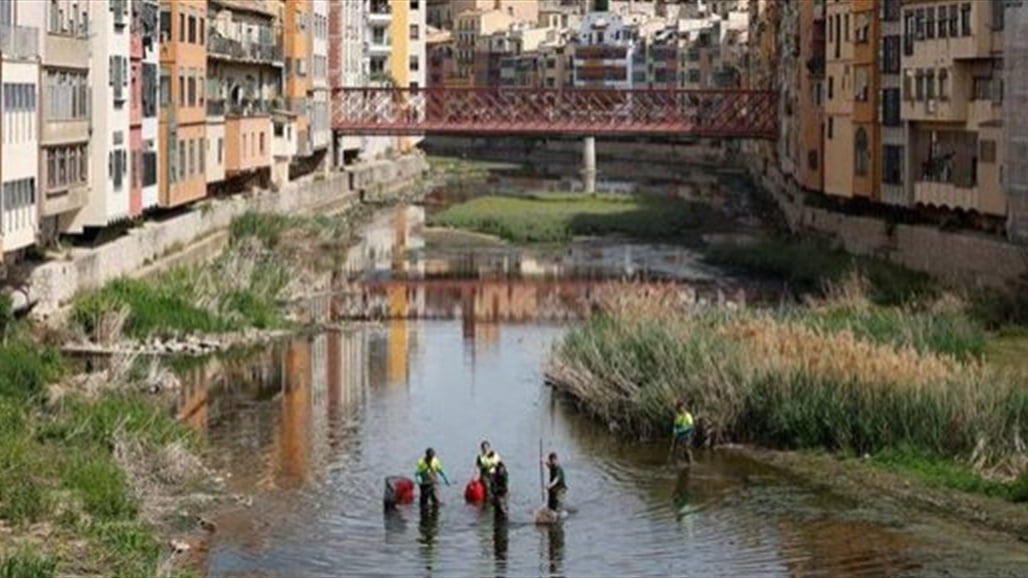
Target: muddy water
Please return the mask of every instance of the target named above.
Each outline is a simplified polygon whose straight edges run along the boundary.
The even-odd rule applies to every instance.
[[[460,576],[665,575],[868,576],[961,573],[1015,575],[1028,564],[1022,545],[955,531],[944,524],[834,497],[726,451],[697,453],[698,462],[688,471],[666,466],[666,445],[626,444],[581,417],[543,385],[541,370],[550,347],[575,316],[532,315],[556,292],[572,308],[589,283],[558,285],[507,260],[507,272],[498,275],[496,254],[434,255],[419,242],[419,212],[402,211],[384,216],[348,257],[349,270],[374,286],[367,294],[387,301],[384,321],[294,340],[245,359],[217,360],[188,374],[180,406],[181,416],[206,436],[229,477],[230,488],[254,501],[221,516],[206,559],[211,575],[315,576],[319,575]],[[383,480],[387,475],[412,475],[415,461],[428,444],[438,450],[453,484],[442,492],[445,503],[437,517],[420,515],[416,505],[385,516],[381,503]],[[477,443],[489,438],[511,469],[510,521],[497,525],[491,513],[462,503],[462,488],[471,473]],[[530,523],[540,502],[539,440],[562,456],[568,476],[570,515],[561,526],[542,528]],[[673,276],[701,284],[710,272],[693,269],[688,255],[679,255]],[[587,276],[625,276],[625,260],[613,259]],[[658,262],[669,263],[664,249],[648,248]],[[574,281],[555,264],[558,279]]]

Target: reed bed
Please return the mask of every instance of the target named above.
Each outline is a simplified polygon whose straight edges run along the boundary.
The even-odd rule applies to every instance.
[[[1025,464],[1024,440],[1028,437],[1028,392],[1003,374],[992,371],[974,359],[940,352],[922,342],[925,334],[916,328],[926,321],[913,314],[888,317],[901,338],[893,339],[838,323],[824,323],[822,307],[839,307],[839,303],[788,311],[699,307],[675,298],[673,294],[659,298],[632,293],[608,296],[601,312],[569,334],[554,349],[547,372],[551,383],[574,398],[581,408],[628,435],[647,437],[668,436],[675,401],[687,399],[699,419],[699,438],[707,443],[746,442],[784,449],[816,448],[857,454],[874,453],[890,448],[905,448],[940,457],[957,458],[993,473],[1017,474]]]

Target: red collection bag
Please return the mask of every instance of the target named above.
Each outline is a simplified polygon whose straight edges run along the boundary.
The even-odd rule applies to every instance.
[[[485,487],[482,481],[478,480],[470,480],[465,489],[465,498],[467,502],[479,504],[485,501]]]

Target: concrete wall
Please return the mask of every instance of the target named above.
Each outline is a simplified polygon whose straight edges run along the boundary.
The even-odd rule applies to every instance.
[[[75,249],[67,259],[45,263],[31,273],[26,291],[29,301],[37,302],[32,314],[44,318],[68,303],[81,291],[98,288],[115,278],[151,273],[168,262],[181,263],[187,260],[184,254],[195,248],[193,262],[216,255],[218,251],[217,235],[223,235],[233,218],[246,212],[279,213],[329,212],[339,210],[360,199],[383,200],[407,190],[428,168],[421,155],[410,155],[398,159],[358,165],[319,181],[309,178],[291,183],[279,193],[264,191],[251,196],[238,196],[222,200],[214,200],[183,215],[161,222],[148,222],[118,239],[95,249]]]
[[[950,233],[931,226],[898,224],[894,225],[873,217],[851,216],[827,210],[804,206],[803,201],[804,195],[794,183],[788,182],[775,172],[763,175],[751,170],[758,185],[771,194],[782,211],[791,230],[801,232],[805,231],[832,236],[848,251],[855,254],[877,256],[914,270],[922,271],[953,285],[971,288],[986,287],[1007,288],[1009,282],[1028,272],[1028,247],[1015,245],[996,238],[974,233]]]

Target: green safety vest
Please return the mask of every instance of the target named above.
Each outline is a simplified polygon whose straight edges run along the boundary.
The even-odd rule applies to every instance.
[[[677,415],[674,421],[674,429],[676,433],[684,432],[694,427],[694,420],[692,414],[686,411]]]
[[[477,461],[478,466],[480,470],[489,471],[493,471],[500,461],[499,455],[494,451],[489,454],[479,454]]]
[[[433,458],[430,465],[423,457],[418,460],[416,466],[416,476],[420,484],[421,483],[434,480],[434,475],[442,471],[442,464],[438,457]]]

